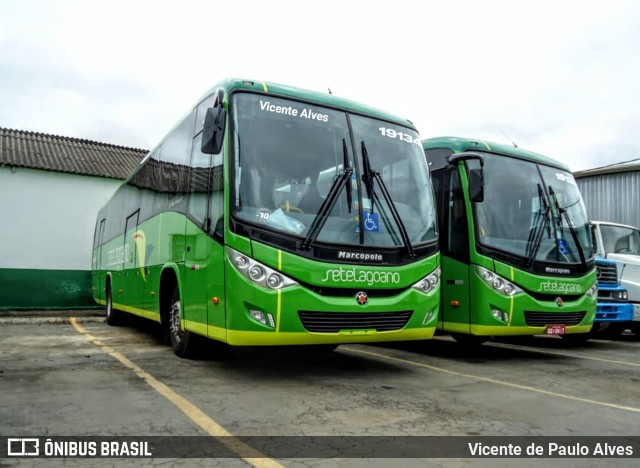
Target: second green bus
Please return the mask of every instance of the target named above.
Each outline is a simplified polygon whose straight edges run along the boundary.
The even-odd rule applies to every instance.
[[[452,335],[456,340],[466,343],[479,343],[493,336],[550,334],[576,340],[586,339],[593,323],[596,309],[597,293],[594,253],[588,219],[581,195],[572,175],[566,166],[550,158],[512,146],[454,137],[441,137],[424,140],[423,144],[433,180],[439,220],[442,273],[442,306],[437,328]]]

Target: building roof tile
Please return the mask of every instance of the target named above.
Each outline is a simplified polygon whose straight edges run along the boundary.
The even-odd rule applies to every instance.
[[[88,140],[5,128],[0,127],[0,165],[23,167],[50,171],[119,179],[126,179],[146,154],[147,150],[131,148]]]

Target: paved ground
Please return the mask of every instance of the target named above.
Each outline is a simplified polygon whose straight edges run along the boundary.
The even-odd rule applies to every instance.
[[[205,356],[197,360],[178,359],[162,341],[156,328],[136,319],[121,327],[109,327],[93,312],[0,317],[0,437],[97,436],[108,437],[185,436],[203,446],[211,441],[238,442],[233,458],[191,459],[190,464],[237,466],[268,464],[290,466],[418,466],[426,461],[403,457],[401,448],[384,454],[398,459],[326,458],[307,446],[296,459],[285,450],[271,454],[267,443],[298,443],[292,436],[316,437],[319,444],[333,437],[383,451],[389,441],[408,444],[406,453],[411,453],[414,436],[469,436],[471,441],[487,436],[503,436],[502,441],[531,442],[541,437],[593,436],[592,442],[615,436],[640,436],[640,341],[629,335],[615,341],[595,340],[571,349],[558,337],[537,337],[532,339],[488,344],[474,350],[464,350],[446,336],[428,342],[378,346],[344,345],[332,353],[305,353],[298,348],[272,349],[244,349],[224,361]],[[634,466],[637,459],[519,459],[518,465],[551,464],[563,466]],[[52,464],[113,466],[115,459],[40,459],[0,458],[0,466]],[[514,459],[428,459],[428,464],[454,466],[513,466]],[[137,466],[177,464],[185,460],[157,458],[120,461]],[[263,446],[271,455],[256,461],[250,449]],[[634,447],[636,457],[640,456],[640,448]],[[332,458],[341,455],[327,450]],[[438,439],[424,439],[427,445]],[[436,454],[443,447],[432,447]],[[265,440],[264,436],[283,436]]]

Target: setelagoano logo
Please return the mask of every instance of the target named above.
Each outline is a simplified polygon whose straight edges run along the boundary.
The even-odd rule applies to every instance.
[[[355,267],[350,269],[341,267],[337,269],[330,269],[326,271],[326,274],[322,282],[332,281],[335,282],[357,282],[364,283],[368,285],[379,283],[386,284],[384,283],[398,284],[400,281],[400,274],[397,272],[371,271],[367,271],[357,270]]]
[[[560,283],[549,281],[541,282],[539,290],[543,292],[560,293],[581,293],[582,289],[579,284],[571,283]]]

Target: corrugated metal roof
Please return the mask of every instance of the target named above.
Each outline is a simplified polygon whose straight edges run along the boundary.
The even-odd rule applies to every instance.
[[[0,165],[5,165],[84,175],[121,179],[126,179],[146,154],[147,150],[131,148],[81,139],[26,131],[9,129],[0,127]]]
[[[629,172],[640,171],[640,158],[596,168],[573,172],[575,178],[589,177],[598,175],[619,173],[622,172]]]

